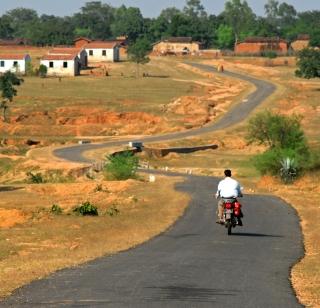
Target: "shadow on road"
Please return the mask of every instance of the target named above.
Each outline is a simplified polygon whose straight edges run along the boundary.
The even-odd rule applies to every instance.
[[[6,192],[19,190],[23,189],[23,187],[19,187],[7,186],[3,186],[5,187],[0,187],[0,192]]]
[[[232,233],[233,236],[237,236],[254,237],[270,237],[281,238],[284,236],[278,235],[271,235],[267,234],[253,233]]]

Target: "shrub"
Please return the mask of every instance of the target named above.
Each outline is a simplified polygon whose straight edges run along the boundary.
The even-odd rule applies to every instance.
[[[51,208],[51,213],[55,214],[57,215],[62,214],[63,210],[58,204],[53,204]]]
[[[120,213],[119,208],[118,210],[116,206],[112,206],[111,208],[106,211],[106,214],[112,217],[118,215]]]
[[[283,159],[282,158],[281,163],[280,176],[283,182],[286,183],[292,183],[297,175],[297,168],[295,160],[292,158],[287,157]]]
[[[87,216],[98,216],[98,211],[97,207],[92,204],[88,201],[85,202],[77,206],[73,209],[73,212],[77,213],[78,215]]]
[[[273,51],[265,51],[261,53],[261,56],[266,57],[270,59],[278,58],[277,57],[277,52]]]
[[[31,172],[27,172],[26,174],[28,178],[27,180],[29,183],[36,184],[44,183],[44,181],[43,177],[41,173],[37,173],[35,174],[30,171]]]
[[[139,162],[139,160],[132,152],[128,151],[115,155],[113,155],[107,156],[108,163],[106,164],[104,169],[106,177],[113,180],[125,180],[131,178],[135,178],[135,177]]]
[[[307,79],[319,77],[320,79],[320,51],[312,48],[306,48],[299,52],[298,57],[297,65],[299,69],[295,72],[296,76],[303,78],[307,78]]]
[[[47,70],[48,70],[46,66],[42,64],[39,66],[38,73],[41,78],[45,78],[47,75]]]

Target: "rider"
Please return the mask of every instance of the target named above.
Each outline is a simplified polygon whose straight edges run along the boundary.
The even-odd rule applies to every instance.
[[[242,197],[243,196],[241,190],[241,188],[239,182],[232,178],[231,179],[232,174],[231,170],[228,169],[224,171],[225,179],[224,179],[219,182],[217,192],[215,196],[217,200],[220,196],[220,199],[218,203],[217,212],[218,218],[217,223],[219,223],[223,222],[224,201],[223,199]],[[241,226],[242,224],[240,219],[240,221],[239,220]]]

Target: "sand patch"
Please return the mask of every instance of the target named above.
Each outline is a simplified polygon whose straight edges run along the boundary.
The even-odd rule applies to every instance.
[[[27,219],[27,217],[22,211],[14,209],[10,210],[0,208],[0,228],[10,228],[16,225],[16,224],[20,224],[24,223]]]

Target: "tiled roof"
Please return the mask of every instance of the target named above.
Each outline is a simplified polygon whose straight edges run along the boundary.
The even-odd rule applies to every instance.
[[[29,55],[25,54],[0,54],[0,59],[3,60],[21,60],[26,59],[24,58]]]
[[[120,43],[118,43],[114,41],[94,41],[89,43],[84,46],[85,48],[89,48],[96,49],[94,48],[103,49],[101,48],[111,49],[117,46]]]
[[[49,51],[49,54],[55,55],[59,55],[59,54],[63,55],[67,54],[72,55],[76,55],[83,49],[81,48],[71,48],[65,47],[67,48],[54,48]]]
[[[246,43],[273,43],[286,42],[285,40],[278,37],[248,37],[243,41]]]
[[[164,41],[172,43],[191,43],[192,41],[192,37],[171,37],[164,40]]]
[[[76,57],[76,55],[65,54],[61,55],[63,54],[57,55],[53,54],[49,54],[44,56],[43,55],[42,60],[74,60]]]
[[[74,42],[78,41],[83,40],[90,42],[92,41],[92,40],[86,37],[78,37],[74,39]]]

